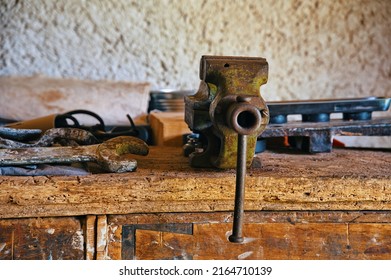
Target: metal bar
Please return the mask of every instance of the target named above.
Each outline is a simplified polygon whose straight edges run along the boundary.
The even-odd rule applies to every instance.
[[[387,111],[391,105],[391,98],[375,97],[368,97],[366,98],[336,99],[325,100],[327,99],[294,101],[270,102],[267,103],[270,115],[270,123],[278,124],[287,123],[287,115],[295,115],[297,114],[302,115],[303,122],[310,122],[314,121],[319,122],[326,122],[330,120],[330,114],[335,113],[343,113],[343,120],[370,120],[374,111]]]
[[[247,140],[247,135],[238,134],[237,160],[236,173],[236,183],[235,198],[234,215],[232,235],[229,236],[229,241],[235,243],[242,243],[244,239],[242,231],[244,212],[245,185],[246,169]]]
[[[264,131],[258,139],[262,141],[272,138],[281,137],[289,137],[290,139],[307,138],[310,140],[311,145],[294,145],[294,147],[305,152],[315,153],[330,152],[332,149],[332,141],[333,136],[391,136],[391,118],[373,118],[375,119],[363,121],[332,120],[326,123],[305,123],[297,121],[294,121],[278,125],[270,124]],[[265,147],[257,151],[257,153],[264,151],[267,148]],[[272,139],[270,143],[274,141]]]

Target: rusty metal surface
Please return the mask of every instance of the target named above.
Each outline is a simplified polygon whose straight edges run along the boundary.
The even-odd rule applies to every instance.
[[[264,130],[269,122],[269,113],[268,108],[260,93],[260,87],[267,82],[268,74],[268,64],[264,58],[237,57],[203,56],[200,63],[200,76],[201,82],[198,92],[194,95],[185,97],[185,120],[191,130],[201,135],[201,140],[204,144],[200,149],[192,148],[192,144],[188,145],[184,153],[190,153],[190,164],[194,167],[213,167],[223,169],[236,168],[236,185],[233,229],[229,239],[233,243],[241,243],[244,239],[242,232],[244,207],[246,168],[251,165],[255,152],[258,137]]]
[[[17,129],[13,128],[3,127],[0,126],[0,137],[3,138],[11,140],[20,141],[26,141],[34,139],[36,139],[41,135],[42,131],[43,130],[37,129]]]
[[[30,148],[8,149],[0,149],[0,166],[22,166],[38,164],[67,164],[81,162],[96,162],[108,172],[123,172],[134,171],[137,166],[137,160],[128,157],[128,154],[147,155],[149,150],[147,145],[140,139],[130,136],[120,136],[106,141],[101,144],[71,147],[38,147]]]
[[[208,56],[203,56],[200,65],[200,76],[201,80],[199,89],[195,95],[185,97],[185,120],[191,130],[202,135],[204,145],[203,152],[195,152],[190,155],[190,162],[192,166],[197,167],[236,168],[236,163],[238,140],[238,127],[240,133],[244,131],[239,128],[247,129],[247,150],[246,159],[247,167],[251,164],[255,150],[257,137],[262,133],[269,121],[268,109],[260,93],[260,85],[267,83],[268,71],[268,64],[264,58]]]
[[[36,130],[24,129],[2,128],[3,129],[7,129],[10,131],[7,137],[0,137],[0,148],[21,148],[44,147],[48,147],[53,145],[56,141],[61,142],[66,145],[67,144],[88,145],[95,144],[99,143],[98,139],[91,133],[85,130],[76,128],[53,128],[48,130],[38,139],[34,141],[21,141],[11,140],[15,137],[9,137],[10,134],[14,135],[18,135],[20,139],[23,139],[23,134],[27,140],[29,135],[34,135]]]
[[[244,209],[245,191],[246,165],[247,135],[238,134],[238,153],[237,158],[236,177],[235,200],[233,220],[233,224],[232,233],[229,237],[229,241],[235,243],[242,243],[244,240],[242,228],[243,228]]]

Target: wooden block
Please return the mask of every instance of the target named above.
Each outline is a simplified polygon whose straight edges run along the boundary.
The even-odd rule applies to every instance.
[[[147,114],[149,97],[149,91],[150,87],[148,83],[117,82],[109,81],[91,81],[71,79],[58,79],[40,76],[35,76],[31,77],[0,77],[0,118],[16,120],[29,120],[53,114],[62,114],[72,110],[81,109],[92,111],[102,117],[106,125],[130,125],[126,115],[127,113],[133,118]],[[89,118],[85,118],[83,124],[96,124],[97,122]]]
[[[161,146],[170,146],[183,147],[183,135],[191,132],[184,120],[184,112],[152,112],[149,116],[150,125],[153,133],[154,145]]]

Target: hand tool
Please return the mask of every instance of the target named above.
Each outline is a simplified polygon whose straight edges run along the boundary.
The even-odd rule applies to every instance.
[[[332,151],[334,136],[391,136],[391,119],[383,113],[384,116],[372,118],[372,113],[376,111],[388,111],[391,105],[391,98],[374,97],[358,98],[306,100],[271,102],[267,103],[270,115],[270,123],[258,138],[258,143],[265,143],[258,152],[264,151],[271,144],[275,148],[282,148],[277,138],[286,138],[288,143],[286,147],[308,153],[323,153]],[[288,121],[288,116],[301,115],[301,120],[293,121]]]
[[[373,111],[387,111],[391,104],[391,98],[386,98],[370,96],[372,97],[360,98],[328,99],[310,100],[279,101],[277,102],[267,102],[270,115],[270,124],[280,124],[287,123],[287,115],[302,115],[302,122],[326,122],[330,121],[330,114],[341,113],[344,121],[359,120],[371,120]]]
[[[24,165],[57,163],[94,162],[98,163],[105,171],[119,173],[133,171],[137,168],[137,161],[130,158],[128,154],[147,155],[149,151],[147,144],[143,141],[137,138],[130,136],[120,136],[106,141],[100,144],[72,147],[44,147],[30,148],[8,149],[0,149],[0,166],[19,166]]]
[[[4,127],[0,127],[0,137],[5,138],[10,140],[21,141],[28,141],[39,138],[42,132],[42,130],[38,129],[20,129]]]
[[[128,113],[126,116],[130,123],[130,126],[106,126],[102,118],[97,114],[91,111],[79,109],[67,112],[63,114],[54,114],[36,119],[7,123],[4,129],[25,130],[38,129],[38,135],[47,131],[53,128],[78,128],[89,132],[99,140],[102,141],[119,136],[133,136],[141,139],[148,143],[151,141],[151,134],[149,126],[141,125],[136,125]],[[80,120],[75,116],[81,115],[81,119],[94,120],[98,123],[92,125],[82,125]],[[2,133],[2,129],[0,127],[0,137]]]
[[[98,139],[91,133],[85,130],[76,128],[51,128],[53,129],[46,130],[40,138],[34,142],[22,142],[8,139],[0,137],[0,148],[22,148],[43,147],[47,147],[53,145],[55,141],[61,139],[68,142],[74,141],[78,144],[83,145],[88,145],[95,144],[99,143]],[[21,135],[21,133],[25,133],[32,134],[28,131],[34,131],[36,130],[25,129],[5,128],[1,129],[7,130],[9,135],[14,130],[13,134]],[[19,132],[18,130],[23,130]]]
[[[268,64],[265,58],[244,57],[202,56],[200,66],[200,76],[201,80],[199,89],[195,95],[185,97],[185,120],[191,130],[200,135],[200,140],[205,145],[200,149],[195,149],[190,155],[190,164],[194,167],[214,167],[222,169],[236,168],[236,184],[234,214],[233,230],[229,240],[238,243],[243,242],[242,229],[244,209],[244,191],[246,172],[246,167],[251,165],[255,152],[257,138],[264,130],[269,121],[269,111],[260,93],[260,86],[266,83],[268,76]]]
[[[257,137],[262,133],[269,121],[269,113],[268,108],[260,93],[260,86],[266,83],[268,75],[268,64],[265,58],[242,57],[202,56],[200,66],[200,76],[201,80],[199,88],[195,95],[185,96],[185,121],[193,132],[200,134],[200,139],[204,146],[202,152],[195,152],[190,155],[190,164],[194,167],[214,167],[222,169],[235,168],[236,164],[238,133],[234,128],[242,127],[241,131],[251,132],[247,135],[247,144],[246,165],[250,167],[254,155]],[[232,113],[235,113],[236,120],[232,120]],[[244,127],[251,127],[250,131]],[[238,97],[242,98],[239,103]]]
[[[258,138],[258,143],[265,142],[262,148],[257,151],[262,152],[266,150],[266,146],[270,146],[272,143],[274,148],[278,148],[278,139],[287,137],[288,148],[307,153],[327,153],[332,151],[333,145],[333,140],[334,136],[391,136],[391,118],[383,117],[367,120],[332,120],[328,122],[303,122],[295,121],[279,124],[270,124]],[[280,148],[284,147],[281,144]]]

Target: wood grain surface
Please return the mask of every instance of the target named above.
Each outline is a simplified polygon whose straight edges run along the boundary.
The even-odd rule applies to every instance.
[[[83,221],[84,221],[83,226],[84,230],[85,248],[85,259],[88,260],[92,260],[96,258],[96,221],[97,219],[95,215],[87,215]]]
[[[171,212],[200,212],[233,211],[235,180],[235,170],[197,169],[189,167],[188,158],[183,157],[181,148],[159,147],[152,147],[148,156],[132,156],[138,160],[138,168],[136,172],[121,174],[100,174],[87,176],[49,177],[0,177],[0,218],[25,217],[64,216],[84,215]],[[375,151],[334,149],[332,153],[310,155],[267,152],[258,155],[254,161],[254,165],[247,173],[245,210],[391,210],[391,152]]]
[[[140,214],[118,215],[108,216],[108,234],[109,238],[107,259],[233,259],[333,259],[391,259],[391,211],[258,211],[256,212],[246,212],[243,231],[245,239],[242,244],[229,243],[228,238],[232,229],[232,213],[223,212],[217,213],[184,213]]]
[[[153,135],[153,139],[154,145],[158,146],[162,146],[179,147],[183,146],[183,135],[191,133],[191,132],[187,124],[184,120],[184,112],[151,112],[149,115],[149,120],[151,128]]]
[[[26,260],[34,260],[41,259],[45,260],[72,259],[84,259],[84,236],[80,220],[77,218],[66,217],[62,218],[50,218],[8,219],[0,220],[0,260],[15,260],[19,259]]]

